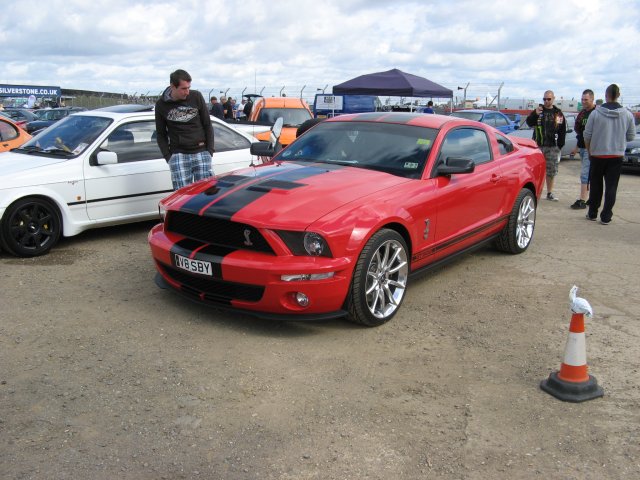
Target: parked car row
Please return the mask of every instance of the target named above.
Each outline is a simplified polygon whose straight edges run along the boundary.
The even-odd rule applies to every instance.
[[[509,117],[501,112],[494,110],[468,109],[451,112],[451,116],[457,117],[480,122],[491,126],[506,134],[509,134],[515,131],[519,128],[518,124],[513,122]]]
[[[27,122],[25,126],[25,130],[32,135],[46,128],[72,113],[88,110],[83,107],[60,107],[58,108],[40,110],[38,116],[39,118],[35,120]]]
[[[383,325],[397,313],[413,275],[491,241],[501,251],[517,254],[526,251],[533,238],[537,206],[545,178],[545,160],[533,139],[505,134],[486,122],[453,116],[402,113],[345,115],[320,122],[273,156],[283,119],[276,120],[270,142],[258,142],[254,137],[212,117],[215,138],[214,177],[173,192],[167,164],[156,143],[155,118],[152,107],[127,105],[69,114],[13,151],[0,155],[0,247],[14,255],[26,257],[47,253],[62,236],[72,236],[90,228],[160,218],[161,222],[150,231],[149,242],[157,270],[156,283],[205,304],[234,309],[265,318],[308,320],[342,317],[367,326]],[[626,157],[633,168],[639,166],[640,145],[630,142]],[[274,156],[265,163],[257,160]]]

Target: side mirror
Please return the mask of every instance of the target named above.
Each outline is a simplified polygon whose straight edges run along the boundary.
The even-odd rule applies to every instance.
[[[271,135],[270,140],[274,146],[277,143],[281,134],[282,129],[284,121],[282,117],[279,117],[274,123],[274,124],[271,130]]]
[[[273,157],[276,153],[274,145],[267,141],[259,141],[261,142],[252,143],[250,147],[250,152],[252,155],[264,157]]]
[[[97,165],[103,165],[118,164],[118,157],[116,153],[111,151],[102,151],[97,154]]]
[[[440,164],[436,169],[436,176],[448,176],[454,174],[462,174],[471,173],[475,170],[475,165],[473,161],[469,158],[457,157],[448,157],[445,162]]]

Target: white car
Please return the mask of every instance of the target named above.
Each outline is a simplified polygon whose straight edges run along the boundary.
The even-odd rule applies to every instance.
[[[153,219],[158,217],[158,201],[173,191],[168,164],[162,156],[156,141],[154,112],[150,106],[144,112],[129,108],[115,108],[82,112],[68,116],[42,132],[19,148],[0,154],[0,244],[3,249],[15,255],[25,257],[41,255],[49,251],[62,236],[69,237],[91,228]],[[216,175],[253,164],[258,159],[250,154],[250,145],[257,141],[254,137],[234,129],[218,119],[212,118],[215,146],[213,169]]]

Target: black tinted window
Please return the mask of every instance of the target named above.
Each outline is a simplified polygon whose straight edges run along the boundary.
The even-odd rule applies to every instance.
[[[365,122],[322,122],[301,136],[276,158],[280,160],[305,161],[336,164],[381,171],[408,178],[421,178],[427,157],[437,133],[434,129],[405,125]]]
[[[473,160],[475,164],[479,164],[487,162],[491,160],[491,153],[488,139],[484,131],[471,128],[458,128],[448,133],[441,147],[439,155],[439,161],[446,161],[447,158],[467,158]]]
[[[214,139],[214,147],[215,151],[220,152],[242,149],[248,149],[251,142],[241,135],[229,128],[214,122],[213,121]]]
[[[155,129],[155,121],[145,121],[133,122],[122,125],[115,129],[100,146],[99,150],[107,150],[112,151],[118,154],[118,163],[134,162],[160,159],[162,156],[156,140]]]
[[[513,143],[505,136],[504,135],[496,134],[496,138],[498,145],[500,153],[503,155],[513,151],[514,149]]]

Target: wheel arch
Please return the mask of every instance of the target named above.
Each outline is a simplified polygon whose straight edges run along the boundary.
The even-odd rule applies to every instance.
[[[73,230],[71,227],[71,222],[67,204],[63,202],[61,198],[56,198],[58,195],[50,195],[49,192],[39,192],[36,191],[12,196],[10,200],[8,200],[4,209],[0,222],[4,222],[7,213],[16,202],[27,199],[35,199],[44,200],[52,204],[56,209],[61,219],[61,236],[66,236],[65,232]]]

